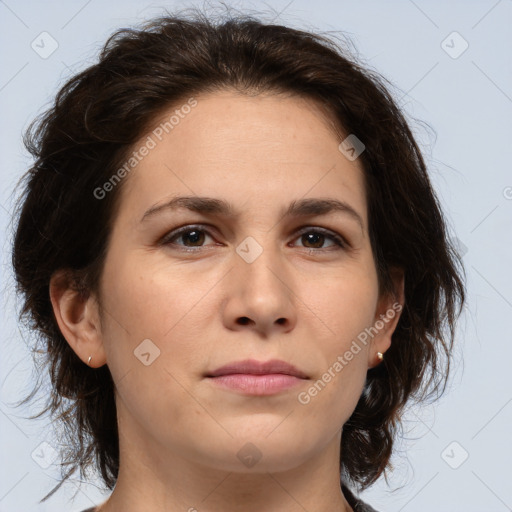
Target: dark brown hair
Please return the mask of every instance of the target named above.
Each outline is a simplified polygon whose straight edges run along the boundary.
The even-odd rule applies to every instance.
[[[166,14],[137,29],[122,29],[111,36],[100,53],[99,61],[69,80],[58,93],[54,105],[30,126],[23,141],[36,161],[24,177],[24,190],[19,200],[12,258],[18,290],[24,300],[19,320],[27,320],[42,347],[44,363],[48,365],[53,391],[43,412],[57,415],[67,445],[61,453],[61,465],[70,469],[46,500],[79,467],[81,474],[95,464],[108,488],[113,489],[120,469],[114,386],[107,364],[95,370],[80,361],[59,330],[49,297],[49,278],[59,269],[69,269],[83,295],[99,292],[99,282],[124,180],[100,201],[92,192],[110,179],[137,142],[168,107],[199,93],[233,88],[243,94],[284,93],[311,99],[328,111],[344,133],[356,135],[366,146],[359,158],[363,164],[368,205],[369,232],[381,293],[393,292],[390,271],[394,266],[405,270],[405,305],[383,363],[368,371],[366,385],[353,414],[343,428],[340,474],[362,490],[372,484],[390,465],[393,444],[406,403],[438,397],[445,389],[452,356],[456,321],[465,299],[462,263],[448,237],[446,223],[419,148],[383,77],[358,63],[335,39],[262,21],[247,15],[230,16],[218,22],[195,10],[189,16]]]

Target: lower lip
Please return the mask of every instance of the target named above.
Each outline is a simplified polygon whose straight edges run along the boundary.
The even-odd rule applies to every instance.
[[[296,386],[305,380],[294,376],[282,374],[266,374],[262,375],[246,374],[232,374],[215,377],[210,377],[209,379],[222,387],[233,390],[239,391],[245,394],[259,396],[263,396],[275,394],[279,392]]]

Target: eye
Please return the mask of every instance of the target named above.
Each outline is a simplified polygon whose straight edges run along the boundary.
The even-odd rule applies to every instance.
[[[300,238],[303,242],[303,243],[310,244],[310,246],[304,248],[313,249],[321,249],[326,240],[331,240],[334,244],[334,245],[342,248],[346,248],[347,244],[343,238],[337,234],[333,232],[326,230],[322,228],[316,228],[308,227],[310,228],[305,228],[299,232]]]
[[[202,246],[206,237],[210,236],[208,231],[198,226],[186,226],[171,232],[162,239],[161,244],[168,245],[166,244],[180,246],[187,250],[193,250],[194,247],[198,248]],[[176,240],[180,240],[186,243],[190,242],[190,245],[182,245],[173,241]]]
[[[173,245],[185,251],[196,251],[205,245],[205,239],[209,237],[213,239],[208,230],[206,230],[201,226],[188,225],[170,232],[161,240],[160,244],[165,245]],[[347,248],[349,244],[339,235],[326,229],[315,227],[305,227],[297,234],[304,244],[304,248],[312,250],[316,250],[329,249],[322,246],[329,240],[334,243],[330,247]],[[175,242],[180,240],[182,243]]]

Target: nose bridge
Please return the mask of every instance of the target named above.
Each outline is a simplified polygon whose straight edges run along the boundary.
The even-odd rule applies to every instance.
[[[289,301],[290,293],[286,281],[286,272],[282,253],[273,241],[273,230],[254,236],[247,236],[236,248],[236,269],[234,277],[243,290],[242,294],[246,299],[250,298],[250,304],[254,306],[266,306],[270,308],[276,308],[276,313],[284,315],[284,309],[280,312],[280,307],[287,307],[282,303]]]
[[[272,240],[272,231],[268,231],[255,236],[248,236],[238,244],[236,248],[237,260],[237,266],[243,278],[249,281],[265,282],[268,285],[275,281],[278,281],[275,275],[282,268],[280,251],[276,247]]]
[[[271,229],[272,223],[260,218],[258,223],[252,216],[252,224],[234,248],[229,283],[225,290],[227,294],[222,311],[223,321],[229,329],[238,330],[247,328],[259,333],[262,337],[267,337],[273,333],[287,332],[294,329],[297,321],[297,315],[291,283],[294,274],[287,264],[279,229]],[[264,216],[269,211],[260,213]]]

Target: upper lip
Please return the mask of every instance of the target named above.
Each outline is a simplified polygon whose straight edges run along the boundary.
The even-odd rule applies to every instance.
[[[275,374],[284,374],[294,376],[305,379],[309,378],[307,375],[292,365],[282,360],[273,359],[265,362],[260,362],[256,360],[248,359],[240,361],[233,362],[218,368],[206,376],[209,377],[214,377],[232,374],[252,374],[256,375]]]

